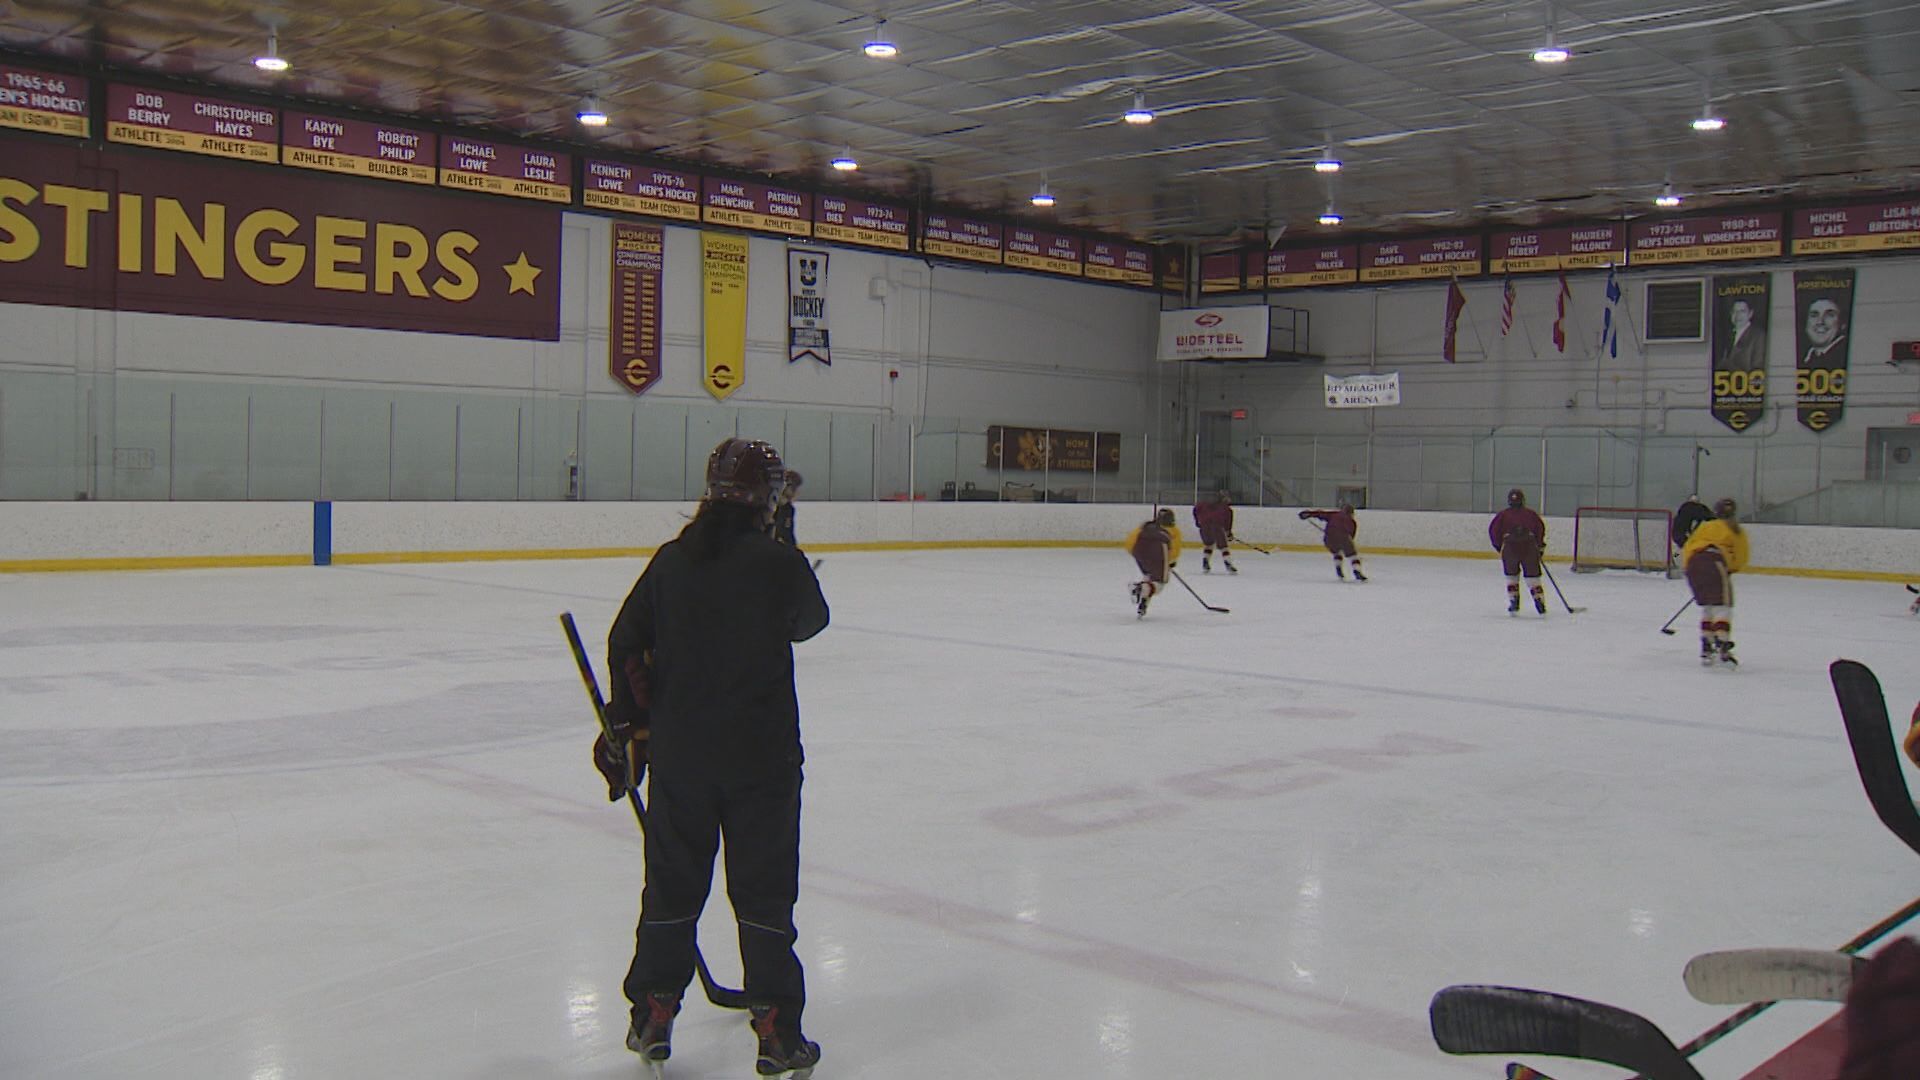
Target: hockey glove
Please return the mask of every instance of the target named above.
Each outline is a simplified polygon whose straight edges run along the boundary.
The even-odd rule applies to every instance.
[[[1912,725],[1905,737],[1903,744],[1906,754],[1916,765],[1920,765],[1920,705],[1916,705],[1912,719]]]
[[[615,746],[608,743],[604,733],[596,738],[593,748],[594,764],[608,784],[608,798],[610,802],[618,801],[626,796],[629,790],[637,788],[643,779],[647,761],[647,742],[642,731],[640,739],[629,741],[623,746]]]
[[[1308,520],[1311,516],[1311,512],[1306,510],[1298,512],[1298,518],[1301,520]]]

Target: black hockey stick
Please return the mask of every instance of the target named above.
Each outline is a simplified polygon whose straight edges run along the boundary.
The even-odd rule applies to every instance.
[[[1169,574],[1177,581],[1207,610],[1219,613],[1229,613],[1229,608],[1209,604],[1195,591],[1185,581],[1176,571],[1169,567]]]
[[[1570,615],[1586,611],[1587,607],[1576,607],[1569,604],[1552,573],[1551,568],[1543,558],[1541,565],[1557,596]]]
[[[1673,628],[1674,623],[1694,604],[1694,600],[1690,597],[1659,630],[1663,635],[1673,636],[1676,632]]]
[[[1273,549],[1268,547],[1264,547],[1244,540],[1236,535],[1229,534],[1229,540],[1252,549],[1265,555],[1273,555]]]
[[[1758,1001],[1845,1001],[1853,979],[1866,960],[1844,952],[1794,948],[1749,948],[1704,953],[1689,959],[1682,976],[1691,996],[1702,1003],[1720,1005],[1742,1005]]]
[[[606,709],[592,668],[571,613],[566,611],[559,618],[567,636],[582,679],[591,701],[603,735],[611,746],[615,744],[615,738],[606,715]],[[743,991],[722,986],[714,979],[696,942],[694,949],[695,969],[706,997],[713,1005],[730,1009],[745,1009],[749,1006]],[[645,812],[637,791],[629,787],[626,793],[643,836],[646,830]]]
[[[1920,808],[1915,807],[1899,759],[1900,753],[1891,725],[1881,686],[1871,670],[1856,661],[1841,659],[1830,664],[1830,675],[1862,784],[1869,800],[1883,824],[1914,851],[1920,854]]]
[[[1636,1070],[1654,1080],[1704,1080],[1663,1032],[1644,1017],[1613,1006],[1542,991],[1496,986],[1464,985],[1442,988],[1430,1002],[1430,1022],[1436,1045],[1449,1054],[1527,1053],[1604,1062]]]

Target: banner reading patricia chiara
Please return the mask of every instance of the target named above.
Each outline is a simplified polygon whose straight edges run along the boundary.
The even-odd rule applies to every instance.
[[[808,249],[788,248],[789,318],[789,363],[808,357],[828,365],[832,364],[826,295],[829,260],[828,252]]]
[[[1736,432],[1745,430],[1762,418],[1765,405],[1770,274],[1715,275],[1711,280],[1713,294],[1711,348],[1711,409],[1713,417]]]
[[[702,232],[702,248],[704,372],[703,381],[708,392],[718,400],[730,396],[744,381],[749,239],[743,236]]]
[[[618,221],[612,223],[610,374],[635,395],[646,393],[661,377],[661,284],[664,266],[664,229],[661,225]]]
[[[212,159],[81,147],[0,135],[0,301],[110,310],[542,340],[558,340],[561,212],[554,207],[475,199],[290,169],[269,170]]]
[[[1840,421],[1844,410],[1850,348],[1850,333],[1856,271],[1851,268],[1802,271],[1794,272],[1794,308],[1796,315],[1796,355],[1795,390],[1798,422],[1817,433]]]

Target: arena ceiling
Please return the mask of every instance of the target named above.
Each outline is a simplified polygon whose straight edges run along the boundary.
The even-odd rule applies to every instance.
[[[1331,198],[1349,232],[1641,214],[1667,181],[1698,207],[1920,187],[1920,0],[1407,0],[669,0],[647,3],[606,0],[0,0],[0,46],[81,61],[788,176],[823,177],[844,148],[860,162],[855,187],[1022,215],[1043,178],[1058,197],[1057,221],[1157,240],[1222,238],[1248,228],[1308,233]],[[251,66],[273,26],[292,71],[273,77]],[[612,115],[610,126],[589,137],[573,117],[590,95]],[[1573,57],[1552,67],[1530,59],[1551,34]],[[1120,122],[1137,93],[1158,116],[1145,127]],[[878,35],[897,43],[897,57],[871,60],[861,46]],[[1700,134],[1689,123],[1708,109],[1727,120],[1724,131]],[[1329,149],[1346,167],[1330,179],[1311,167]]]

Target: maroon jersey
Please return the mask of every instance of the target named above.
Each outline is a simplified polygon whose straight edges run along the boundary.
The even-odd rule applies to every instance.
[[[1533,547],[1543,546],[1546,535],[1546,526],[1537,513],[1525,506],[1509,507],[1496,514],[1489,525],[1489,536],[1492,549],[1500,551],[1508,537],[1527,537]]]
[[[1332,511],[1314,510],[1306,512],[1306,517],[1323,521],[1325,525],[1325,532],[1327,541],[1351,541],[1357,534],[1357,520],[1354,511],[1344,509]]]
[[[1209,501],[1196,504],[1193,509],[1193,517],[1198,530],[1204,535],[1215,534],[1224,535],[1231,532],[1233,523],[1233,509],[1229,503]]]

